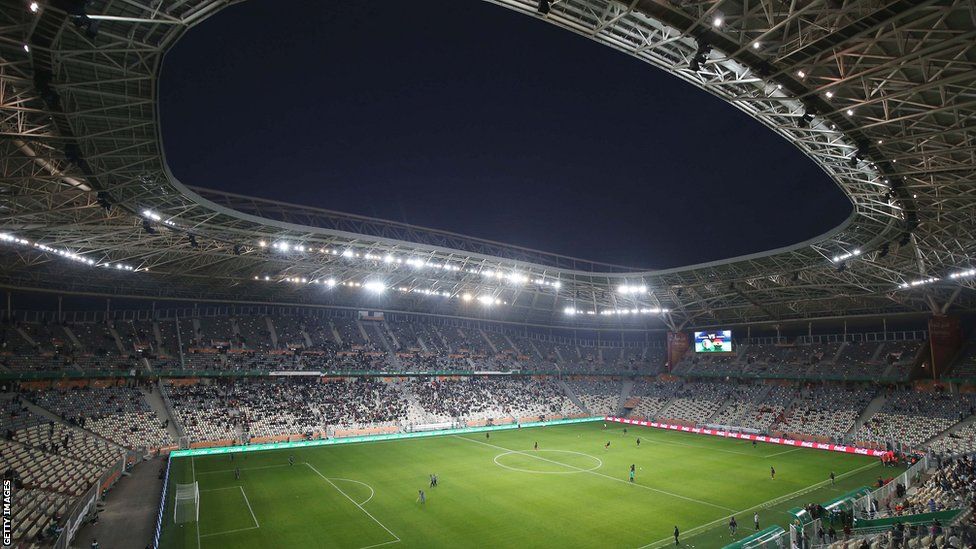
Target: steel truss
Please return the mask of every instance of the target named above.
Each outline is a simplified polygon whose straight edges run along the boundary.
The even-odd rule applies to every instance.
[[[971,0],[813,0],[809,1],[555,0],[544,16],[536,0],[489,1],[585,36],[660,68],[727,101],[797,146],[834,180],[853,203],[852,217],[828,234],[787,248],[684,268],[642,272],[413,226],[184,186],[168,171],[160,142],[156,92],[162,57],[183,33],[233,2],[213,0],[103,0],[90,3],[52,0],[33,13],[25,0],[0,0],[0,231],[28,242],[0,241],[0,286],[160,298],[303,302],[490,317],[550,325],[693,326],[803,319],[845,314],[933,313],[976,308],[972,276],[949,277],[972,268],[976,249],[976,130],[976,8]],[[376,298],[354,285],[380,279],[393,291]],[[646,286],[647,292],[621,293],[621,286]],[[619,312],[667,309],[667,314]],[[92,265],[64,257],[67,252],[88,260]],[[290,243],[288,253],[274,248],[274,243]],[[477,297],[498,300],[488,308]],[[108,271],[106,264],[133,270]]]

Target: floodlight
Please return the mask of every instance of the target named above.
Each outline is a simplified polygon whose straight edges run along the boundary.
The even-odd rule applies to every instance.
[[[387,289],[384,283],[379,281],[369,281],[363,284],[363,286],[366,289],[378,294],[383,292]]]

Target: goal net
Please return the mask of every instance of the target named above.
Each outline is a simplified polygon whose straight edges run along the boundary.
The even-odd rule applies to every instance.
[[[174,522],[180,524],[199,521],[199,489],[197,481],[190,484],[175,484]]]

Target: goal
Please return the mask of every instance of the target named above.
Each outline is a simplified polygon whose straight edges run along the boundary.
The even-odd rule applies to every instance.
[[[199,517],[199,489],[197,481],[190,484],[175,484],[174,523],[181,524],[198,521]]]

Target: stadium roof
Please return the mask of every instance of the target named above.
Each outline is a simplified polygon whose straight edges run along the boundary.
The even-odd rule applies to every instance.
[[[820,237],[782,249],[683,268],[637,271],[394,222],[186,187],[168,171],[160,138],[157,87],[163,55],[182,34],[232,2],[208,0],[0,1],[0,165],[2,169],[0,285],[11,288],[169,299],[307,303],[493,318],[541,324],[612,327],[699,326],[830,317],[973,309],[976,242],[976,129],[976,13],[970,0],[865,1],[815,0],[809,2],[749,1],[638,0],[625,3],[596,0],[497,0],[492,2],[582,35],[633,56],[726,100],[797,146],[832,177],[854,205],[847,222]],[[764,162],[761,150],[750,161]]]

